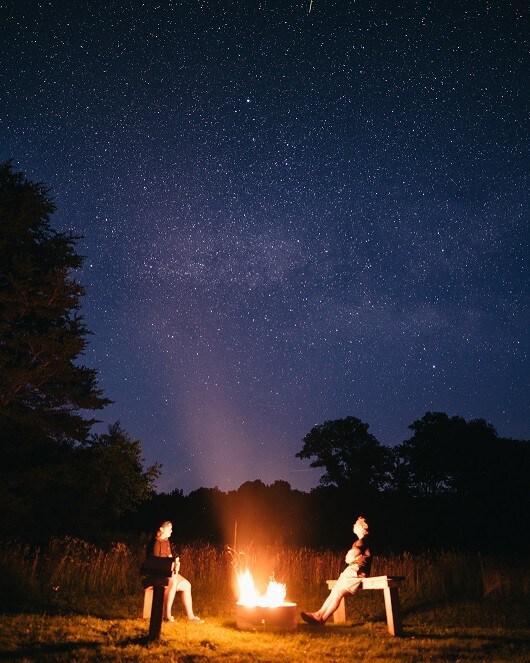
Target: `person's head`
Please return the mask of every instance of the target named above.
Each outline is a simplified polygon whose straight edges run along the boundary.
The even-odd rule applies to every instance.
[[[369,527],[367,522],[364,517],[359,516],[353,527],[353,531],[360,540],[367,535],[369,531]]]
[[[162,539],[166,539],[170,537],[172,532],[172,523],[169,521],[164,521],[160,526],[158,529],[157,534],[157,538]]]

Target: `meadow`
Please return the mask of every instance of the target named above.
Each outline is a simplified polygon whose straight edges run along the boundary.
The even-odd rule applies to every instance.
[[[446,552],[376,556],[371,574],[405,575],[406,580],[400,593],[404,616],[405,638],[388,637],[382,593],[378,591],[361,592],[347,601],[347,623],[315,629],[300,622],[295,633],[273,633],[238,631],[235,623],[234,562],[248,566],[262,587],[273,572],[276,580],[287,583],[287,599],[296,602],[300,609],[315,610],[327,594],[325,579],[337,577],[344,565],[342,554],[333,551],[256,546],[235,557],[225,549],[205,544],[187,545],[180,550],[182,572],[192,583],[196,612],[207,621],[202,625],[187,624],[177,596],[173,612],[177,622],[163,625],[161,640],[151,643],[146,642],[147,622],[141,619],[143,593],[139,573],[144,548],[142,544],[114,543],[105,550],[73,538],[52,540],[44,549],[14,543],[0,549],[0,660],[168,660],[189,663],[196,661],[259,661],[436,660],[530,660],[528,610],[530,603],[530,567],[528,560],[489,557],[470,553]]]

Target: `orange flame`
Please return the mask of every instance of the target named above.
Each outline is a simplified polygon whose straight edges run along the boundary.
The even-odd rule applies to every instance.
[[[252,575],[248,569],[243,572],[237,573],[237,577],[239,592],[239,604],[248,606],[275,607],[282,605],[285,601],[286,593],[286,585],[272,580],[269,581],[265,594],[260,594],[255,585]]]

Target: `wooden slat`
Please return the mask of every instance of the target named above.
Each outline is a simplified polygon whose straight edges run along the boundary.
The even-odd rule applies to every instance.
[[[363,589],[383,589],[391,587],[398,587],[402,585],[403,580],[399,578],[395,578],[386,576],[381,576],[379,577],[371,577],[363,579],[362,583]]]
[[[375,577],[362,578],[362,585],[363,589],[384,589],[390,587],[400,587],[404,579],[403,577],[395,576],[379,576]],[[325,580],[330,590],[335,586],[337,580]]]

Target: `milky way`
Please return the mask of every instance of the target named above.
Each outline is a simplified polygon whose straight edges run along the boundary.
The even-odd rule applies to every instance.
[[[104,424],[118,419],[142,443],[147,461],[164,463],[160,489],[237,488],[244,480],[288,480],[295,488],[310,489],[320,475],[294,456],[304,435],[318,422],[350,415],[363,419],[382,443],[394,445],[407,437],[407,426],[430,409],[492,422],[501,436],[528,437],[525,208],[523,126],[522,2],[311,2],[266,1],[86,3],[15,3],[2,9],[0,159],[11,157],[30,179],[43,181],[53,189],[58,209],[55,224],[84,236],[79,245],[87,260],[79,277],[89,290],[82,307],[93,335],[85,363],[100,370],[100,383],[115,403],[103,413]]]

